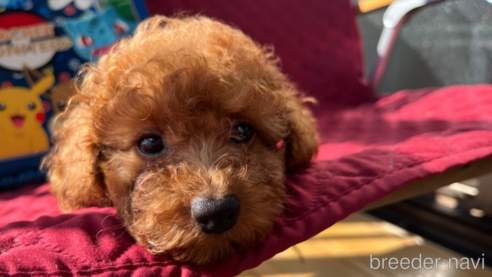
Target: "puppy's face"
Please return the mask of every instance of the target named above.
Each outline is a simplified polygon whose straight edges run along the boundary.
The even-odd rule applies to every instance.
[[[87,69],[80,92],[71,101],[66,111],[60,118],[59,129],[55,131],[56,148],[44,163],[49,166],[52,190],[63,209],[68,210],[94,205],[104,206],[113,205],[124,220],[128,229],[138,242],[156,253],[166,252],[176,259],[205,264],[231,252],[236,245],[248,245],[268,234],[276,218],[281,214],[285,198],[284,177],[285,171],[307,163],[316,152],[316,135],[313,116],[302,104],[304,100],[278,69],[271,53],[260,47],[239,31],[206,18],[170,19],[157,16],[141,24],[134,38],[121,42],[117,51],[101,59],[98,65]]]
[[[284,196],[285,149],[276,145],[287,133],[285,127],[276,122],[280,119],[275,113],[249,99],[255,92],[248,86],[222,84],[206,71],[195,68],[178,76],[173,76],[172,84],[164,82],[147,92],[134,92],[127,100],[122,94],[113,107],[123,113],[117,116],[108,106],[94,122],[102,140],[99,164],[111,201],[125,220],[129,230],[139,242],[155,252],[168,251],[175,259],[194,259],[198,264],[217,258],[222,251],[229,251],[234,244],[252,243],[270,230],[273,221],[282,211]],[[270,107],[275,110],[274,104],[267,98]],[[183,85],[190,83],[192,87]]]

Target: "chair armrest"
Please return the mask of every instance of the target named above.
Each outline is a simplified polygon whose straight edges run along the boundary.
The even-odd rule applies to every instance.
[[[398,0],[360,0],[356,5],[356,10],[358,14],[362,14],[371,12],[385,7]]]
[[[444,1],[446,0],[399,0],[391,3],[386,10],[383,16],[383,23],[384,27],[377,45],[377,56],[369,74],[368,81],[373,90],[376,92],[384,74],[387,64],[392,52],[395,43],[402,25],[405,20],[410,14],[410,12],[422,7]]]

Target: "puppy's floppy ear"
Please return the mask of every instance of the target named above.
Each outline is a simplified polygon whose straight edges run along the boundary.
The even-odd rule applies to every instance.
[[[98,168],[99,160],[99,151],[94,138],[92,113],[86,101],[78,101],[77,95],[70,101],[66,111],[59,116],[56,123],[53,137],[55,145],[52,151],[45,159],[42,166],[49,169],[48,176],[51,183],[51,191],[58,201],[59,205],[63,211],[68,212],[73,210],[91,206],[108,206],[111,204],[109,199],[106,194],[106,190],[103,181],[103,177]]]
[[[287,122],[289,130],[289,136],[285,139],[286,147],[286,163],[287,171],[291,171],[300,167],[307,165],[318,152],[318,137],[316,127],[316,121],[311,112],[304,104],[307,102],[315,102],[315,99],[307,98],[300,96],[298,97],[293,97],[287,101],[287,107],[288,111],[287,116]],[[299,93],[292,93],[295,95],[299,95]]]
[[[311,97],[305,97],[303,93],[296,88],[280,70],[280,59],[276,57],[271,47],[263,47],[261,51],[265,65],[262,77],[263,85],[272,91],[279,92],[281,97],[274,97],[274,103],[282,103],[282,112],[278,113],[277,115],[282,123],[282,132],[280,132],[286,147],[286,170],[291,171],[307,165],[318,152],[318,138],[316,120],[311,111],[304,105],[307,103],[316,103],[315,99]]]

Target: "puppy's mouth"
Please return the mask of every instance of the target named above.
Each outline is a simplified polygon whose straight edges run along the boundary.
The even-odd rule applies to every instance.
[[[15,127],[18,128],[22,128],[22,125],[23,127],[25,121],[25,117],[20,115],[15,115],[11,117],[12,122]]]

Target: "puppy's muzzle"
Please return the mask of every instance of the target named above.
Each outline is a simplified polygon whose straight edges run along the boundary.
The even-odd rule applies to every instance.
[[[222,233],[234,227],[238,219],[240,211],[240,205],[237,196],[233,194],[228,194],[223,198],[218,200],[209,198],[199,197],[195,198],[192,203],[191,210],[193,218],[204,233]]]

